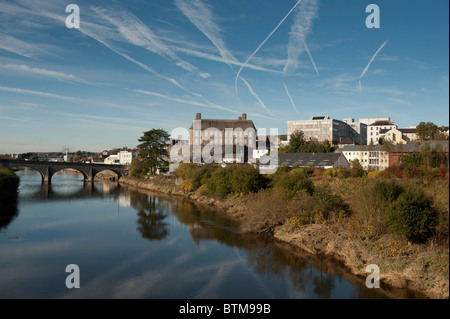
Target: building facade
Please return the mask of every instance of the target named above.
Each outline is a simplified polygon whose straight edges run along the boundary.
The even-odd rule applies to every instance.
[[[191,154],[191,158],[196,162],[205,162],[205,147],[214,147],[214,150],[210,150],[215,162],[232,162],[236,160],[239,162],[245,158],[253,158],[253,151],[256,147],[256,128],[252,120],[248,120],[245,113],[236,120],[226,119],[202,119],[201,113],[197,113],[196,118],[193,122],[189,130],[189,143]],[[221,154],[218,158],[214,152],[221,150]],[[206,157],[208,157],[209,152],[206,152]],[[241,154],[244,157],[241,160]]]
[[[389,151],[380,145],[374,146],[347,146],[342,149],[342,153],[349,162],[356,160],[359,161],[364,170],[369,171],[374,171],[383,170],[389,167]]]
[[[292,134],[297,131],[302,131],[306,140],[323,142],[327,139],[331,144],[336,145],[344,139],[349,138],[358,143],[361,141],[361,135],[354,129],[358,126],[354,123],[355,128],[345,122],[340,120],[332,119],[328,116],[315,116],[308,120],[288,121],[287,126],[288,142]],[[361,127],[357,128],[361,130]]]

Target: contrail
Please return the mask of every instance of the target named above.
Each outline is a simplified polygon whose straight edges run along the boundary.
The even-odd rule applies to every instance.
[[[359,80],[359,90],[362,91],[362,87],[361,82],[362,79],[369,69],[372,63],[377,55],[384,47],[388,42],[390,40],[386,40],[380,47],[373,56],[368,64],[361,74]]]
[[[237,83],[238,79],[242,70],[260,49],[269,39],[277,30],[281,25],[300,3],[303,0],[298,0],[297,2],[276,27],[275,28],[265,39],[257,48],[247,59],[244,64],[241,67],[237,73],[235,80],[235,87],[236,93],[238,96],[238,92]]]
[[[233,64],[241,65],[243,67],[247,65],[248,60],[244,65],[240,63],[226,47],[225,43],[220,35],[221,29],[214,21],[212,12],[202,0],[190,0],[192,1],[175,0],[175,4],[182,12],[212,43],[218,50],[222,58],[222,62],[226,63],[229,66],[233,73],[235,73],[233,66]],[[248,81],[247,82],[242,76],[241,79],[246,85],[249,91],[257,100],[261,107],[271,115],[275,115],[269,110],[260,97],[256,94]]]
[[[317,67],[310,52],[308,47],[307,46],[306,42],[304,42],[304,46],[307,53],[310,58],[311,61],[316,71],[317,75],[320,75]]]
[[[285,83],[283,82],[285,90],[286,90],[287,95],[289,98],[291,102],[293,107],[298,115],[299,113],[297,109],[294,101]]]

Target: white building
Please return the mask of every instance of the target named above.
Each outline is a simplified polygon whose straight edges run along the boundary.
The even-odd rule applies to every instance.
[[[118,153],[119,163],[122,165],[129,165],[131,164],[134,157],[134,153],[130,151],[121,151]]]
[[[343,154],[350,164],[351,161],[358,160],[365,171],[374,171],[383,170],[389,167],[389,152],[383,149],[383,146],[379,145],[375,146],[347,146],[342,149]]]
[[[382,137],[381,130],[385,130],[398,129],[397,125],[389,120],[379,120],[379,121],[372,122],[374,123],[368,125],[367,130],[367,140],[368,144],[379,145],[379,139]]]
[[[111,155],[104,160],[104,164],[120,164],[120,162],[119,155]]]
[[[303,131],[305,140],[314,140],[321,142],[328,140],[331,144],[336,145],[344,139],[349,138],[360,144],[361,136],[357,130],[355,129],[360,127],[351,119],[346,119],[347,122],[333,119],[329,116],[315,116],[307,120],[303,120],[287,121],[287,129],[288,141],[290,141],[290,136],[297,131]]]

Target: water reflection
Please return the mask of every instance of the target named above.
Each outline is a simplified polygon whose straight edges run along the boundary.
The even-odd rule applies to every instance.
[[[22,240],[11,245],[10,234],[0,238],[0,297],[22,296],[89,298],[305,298],[411,298],[418,297],[405,290],[367,289],[364,284],[365,279],[354,276],[339,263],[321,256],[312,255],[263,235],[240,233],[238,222],[222,212],[207,206],[198,205],[184,198],[168,196],[121,186],[112,182],[85,183],[68,174],[66,178],[50,185],[29,183],[21,183],[19,199],[19,209],[26,219],[18,217],[17,204],[8,210],[1,209],[0,229],[9,227],[12,234],[19,233]],[[67,264],[76,262],[82,267],[83,279],[82,289],[71,291],[64,289],[63,269]],[[42,282],[51,283],[52,288],[42,291]],[[57,188],[62,185],[74,191],[64,192]],[[22,280],[10,279],[9,273]],[[32,270],[23,267],[30,264],[34,265]],[[31,177],[26,174],[24,181]]]
[[[14,195],[7,196],[4,198],[2,198],[0,210],[0,230],[5,229],[6,229],[11,222],[18,217],[18,209],[17,205],[18,199],[18,194],[14,194]]]
[[[137,231],[141,234],[143,238],[151,240],[162,240],[169,234],[168,228],[169,224],[165,220],[167,216],[167,204],[160,201],[154,196],[151,196],[131,190],[129,195],[131,206],[133,207],[138,211],[137,216],[138,216],[137,225],[138,223]]]

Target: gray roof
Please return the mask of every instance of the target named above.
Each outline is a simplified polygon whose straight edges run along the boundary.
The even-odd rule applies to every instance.
[[[383,151],[383,145],[372,145],[374,146],[368,145],[352,145],[350,146],[345,146],[342,148],[342,152],[346,152],[351,151],[349,152],[364,151]]]
[[[376,126],[391,125],[395,125],[395,124],[389,121],[377,121],[372,124],[368,126]]]
[[[397,145],[392,147],[392,151],[405,151],[410,152],[419,151],[423,149],[427,144],[429,145],[430,149],[435,149],[437,145],[441,145],[440,146],[444,152],[448,152],[449,150],[449,141],[427,141],[423,142],[412,142],[408,143],[405,145]]]
[[[404,151],[409,152],[420,151],[428,143],[431,149],[435,148],[439,143],[444,151],[447,152],[449,151],[449,141],[427,141],[425,142],[410,142],[406,144],[400,145],[395,145],[388,147],[392,151]],[[342,152],[370,151],[386,151],[387,149],[384,145],[376,145],[372,146],[368,145],[363,145],[357,146],[345,146],[342,150]]]
[[[201,130],[205,130],[209,128],[215,128],[220,130],[221,131],[225,131],[225,129],[233,129],[240,128],[244,130],[244,131],[249,128],[253,128],[256,132],[256,128],[252,120],[237,120],[217,119],[200,119],[201,123]],[[193,125],[192,123],[190,129],[193,129]]]
[[[278,164],[281,166],[287,165],[288,166],[314,166],[319,167],[330,166],[334,166],[341,157],[345,159],[341,153],[278,153]]]

